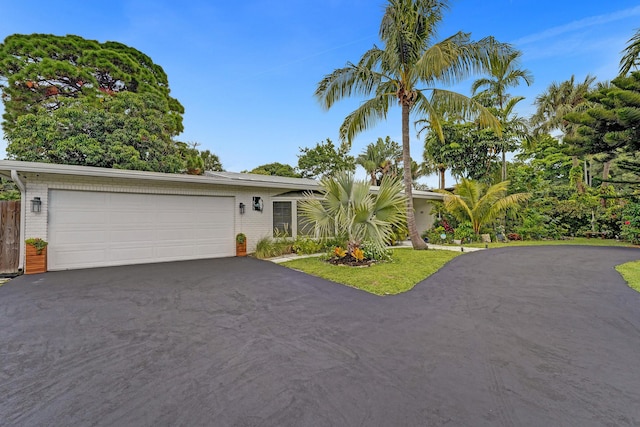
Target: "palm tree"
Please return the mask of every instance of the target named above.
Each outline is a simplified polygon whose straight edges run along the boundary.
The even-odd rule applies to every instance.
[[[567,114],[581,109],[585,107],[587,101],[586,96],[591,90],[596,77],[589,75],[586,76],[583,82],[576,83],[575,77],[573,74],[570,79],[560,83],[554,82],[540,95],[536,97],[535,104],[537,108],[534,114],[531,118],[531,122],[534,127],[537,134],[551,132],[555,130],[559,130],[566,135],[571,133],[574,128],[571,123],[564,119]]]
[[[489,187],[477,181],[469,180],[463,178],[460,183],[455,186],[453,193],[445,191],[441,191],[444,195],[444,207],[461,222],[469,221],[472,225],[474,232],[479,235],[482,226],[494,221],[509,209],[517,207],[521,202],[525,201],[530,197],[530,193],[519,193],[507,195],[509,181],[503,181]]]
[[[311,193],[300,204],[299,209],[303,217],[303,223],[313,226],[321,238],[341,237],[346,239],[349,254],[363,242],[367,241],[382,249],[390,239],[394,227],[399,227],[404,224],[404,212],[405,198],[402,193],[402,182],[389,176],[384,177],[376,194],[371,193],[369,183],[365,181],[356,181],[353,174],[346,172],[341,172],[332,178],[325,178],[319,182],[323,193],[321,200]]]
[[[361,154],[356,159],[356,163],[362,166],[369,175],[371,185],[377,186],[380,185],[382,178],[387,175],[396,176],[398,169],[398,164],[402,156],[402,151],[397,143],[388,136],[384,139],[380,138],[374,143],[369,144]]]
[[[456,92],[437,88],[438,85],[449,85],[485,70],[488,55],[494,51],[499,55],[511,49],[508,45],[501,44],[489,37],[476,42],[471,41],[468,33],[459,32],[439,42],[435,40],[437,27],[448,4],[448,0],[389,0],[383,16],[379,32],[384,48],[374,46],[364,54],[357,63],[349,63],[344,67],[335,70],[320,81],[315,93],[324,108],[329,109],[339,100],[356,95],[370,97],[346,117],[340,129],[340,138],[350,143],[355,135],[373,126],[381,119],[385,119],[390,107],[399,102],[401,108],[403,165],[411,165],[409,126],[411,111],[429,118],[434,131],[441,135],[440,123],[433,113],[441,110],[443,106],[466,117],[477,117],[483,125],[499,128],[499,123],[489,111],[477,102]],[[414,249],[425,249],[426,245],[418,234],[413,207],[411,169],[404,168],[403,180],[407,204],[406,210],[407,226]]]
[[[596,78],[590,75],[586,76],[583,82],[576,83],[574,74],[570,79],[561,83],[553,82],[544,93],[536,97],[535,104],[538,108],[530,120],[534,128],[534,133],[538,135],[542,133],[548,133],[554,130],[558,130],[562,132],[564,136],[574,136],[577,125],[573,124],[564,118],[570,113],[582,111],[587,109],[590,105],[586,97],[588,93],[592,90],[592,86]],[[573,168],[578,168],[578,156],[573,153],[572,158]],[[584,187],[580,179],[576,183],[578,192],[583,193]]]
[[[629,73],[632,68],[637,70],[640,63],[640,29],[637,29],[634,35],[629,39],[626,47],[623,52],[624,54],[620,61],[619,67],[620,75],[625,75]]]
[[[519,85],[523,80],[529,87],[533,82],[533,77],[529,70],[525,70],[518,68],[519,64],[519,60],[522,54],[520,51],[514,51],[505,56],[501,56],[493,54],[489,55],[489,77],[487,77],[475,80],[472,85],[472,94],[482,101],[487,106],[495,107],[498,111],[496,115],[504,127],[509,118],[512,113],[513,106],[518,102],[525,98],[520,97],[512,98],[506,89]],[[506,144],[502,144],[502,180],[507,180],[506,167],[506,155],[507,149]],[[509,110],[506,109],[512,99],[518,99],[511,104]]]

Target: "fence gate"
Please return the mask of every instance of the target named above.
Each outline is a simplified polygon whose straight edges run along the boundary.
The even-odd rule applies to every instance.
[[[0,201],[0,274],[12,274],[18,272],[20,249],[20,208],[21,204],[19,200],[17,201]]]

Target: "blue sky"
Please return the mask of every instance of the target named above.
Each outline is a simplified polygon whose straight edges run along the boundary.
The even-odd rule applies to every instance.
[[[167,72],[172,93],[185,107],[183,141],[200,143],[200,149],[209,149],[219,155],[226,170],[239,171],[274,161],[296,165],[300,147],[311,147],[327,138],[338,141],[338,129],[344,117],[362,101],[357,99],[341,101],[329,111],[324,111],[313,96],[316,85],[324,76],[349,61],[355,61],[378,40],[378,29],[385,2],[381,0],[329,0],[314,2],[306,0],[184,1],[65,1],[63,6],[40,0],[25,2],[0,0],[0,40],[13,33],[73,34],[103,42],[109,40],[122,42],[147,54]],[[453,0],[440,28],[439,35],[444,38],[460,30],[470,32],[475,40],[492,34],[500,41],[511,43],[523,52],[522,67],[530,70],[536,80],[531,87],[521,86],[512,90],[511,94],[525,96],[519,111],[520,115],[529,116],[536,95],[544,91],[551,82],[567,80],[573,73],[580,81],[589,73],[605,81],[615,77],[621,51],[640,24],[640,2],[625,0],[585,0],[578,2],[539,0]],[[352,154],[357,155],[367,144],[387,135],[399,142],[401,133],[399,111],[393,111],[387,120],[357,137],[353,143]],[[414,130],[412,134],[412,157],[421,160],[422,148]],[[455,90],[468,94],[471,80],[456,85]],[[0,141],[0,159],[5,157],[6,142]],[[425,182],[435,187],[437,179],[431,176]]]

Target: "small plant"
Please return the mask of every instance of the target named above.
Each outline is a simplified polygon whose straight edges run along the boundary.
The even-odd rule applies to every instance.
[[[236,235],[236,242],[239,244],[244,244],[246,241],[246,236],[244,233],[240,233]]]
[[[391,260],[391,253],[392,253],[389,249],[383,248],[371,243],[372,242],[364,241],[360,247],[364,253],[364,256],[366,259],[378,261],[387,261]]]
[[[266,236],[257,241],[256,247],[255,256],[260,259],[270,258],[292,253],[292,243],[288,240],[284,238],[279,238],[273,239],[269,236]]]
[[[464,242],[471,242],[476,239],[476,235],[470,222],[466,222],[459,224],[454,233],[454,238],[460,240]]]
[[[39,256],[43,251],[45,247],[47,247],[48,244],[49,243],[40,238],[28,238],[30,239],[26,239],[25,243],[32,246],[36,248],[36,252]]]
[[[333,252],[335,256],[336,256],[339,258],[344,258],[347,254],[347,250],[341,247],[335,247]]]
[[[361,262],[364,260],[365,256],[363,250],[359,248],[356,248],[352,253],[353,257],[358,261]]]
[[[523,240],[521,235],[517,233],[510,233],[507,235],[507,239],[516,241]]]
[[[293,250],[298,254],[313,254],[318,253],[323,251],[324,247],[323,243],[315,240],[308,237],[297,237],[293,244]]]

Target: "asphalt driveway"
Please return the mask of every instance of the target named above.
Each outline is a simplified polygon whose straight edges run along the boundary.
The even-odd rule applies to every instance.
[[[461,256],[410,292],[392,297],[379,297],[299,273],[271,263],[248,258],[236,258],[49,273],[17,278],[0,287],[0,424],[27,426],[73,425],[138,426],[498,426],[640,426],[640,294],[630,290],[612,266],[640,257],[639,249],[583,247],[521,247],[478,252]]]

